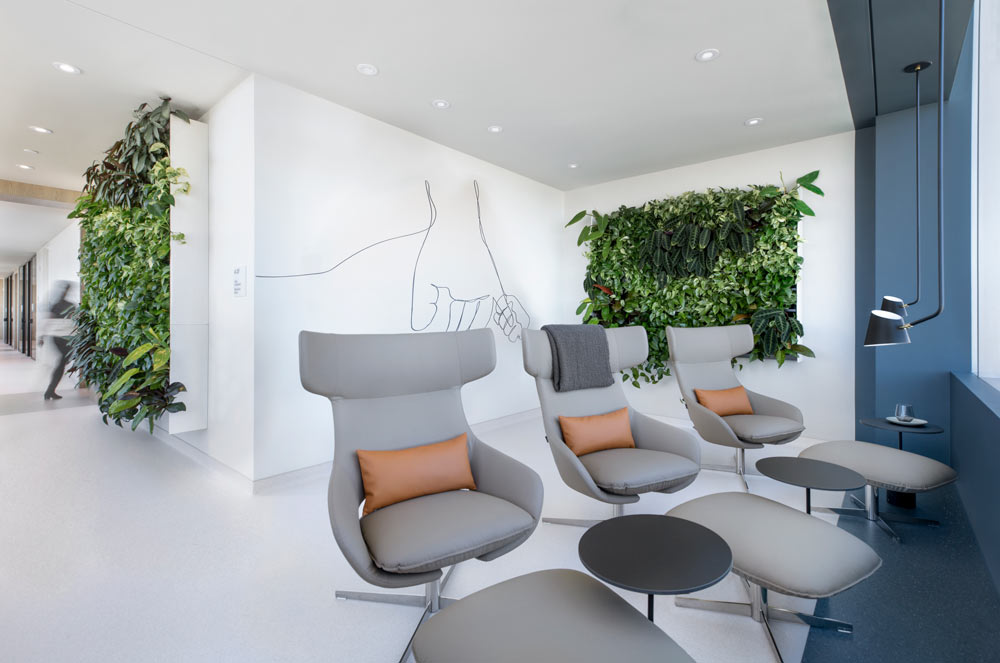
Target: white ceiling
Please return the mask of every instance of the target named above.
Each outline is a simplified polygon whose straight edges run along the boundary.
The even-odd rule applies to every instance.
[[[263,74],[559,188],[566,189],[850,130],[852,123],[827,5],[824,0],[509,0],[437,0],[431,3],[408,0],[172,0],[167,4],[134,0],[0,0],[0,78],[16,103],[0,105],[0,177],[78,188],[78,174],[120,134],[132,106],[166,92],[188,108],[207,109],[249,71]],[[36,172],[13,171],[22,147],[40,148]],[[57,59],[83,67],[85,75],[76,78],[57,73],[49,64]],[[704,48],[719,48],[722,57],[710,63],[696,63],[694,54]],[[24,130],[26,124],[52,125],[56,135],[36,137]],[[364,78],[354,69],[361,61],[378,65],[380,76]],[[452,102],[448,111],[433,110],[429,102],[440,97]],[[763,125],[747,129],[744,119],[763,116]],[[493,123],[505,129],[495,136],[484,130]]]
[[[7,275],[15,270],[37,252],[43,245],[72,223],[67,217],[69,210],[62,208],[27,204],[5,201],[0,201],[0,275]]]

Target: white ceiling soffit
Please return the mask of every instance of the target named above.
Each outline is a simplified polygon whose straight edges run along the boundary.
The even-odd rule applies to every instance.
[[[134,108],[143,102],[157,102],[159,95],[171,95],[181,107],[197,112],[206,109],[247,74],[238,68],[62,0],[0,0],[0,80],[3,86],[0,107],[0,178],[76,190],[83,186],[82,172],[121,136]],[[70,76],[54,69],[53,61],[70,63],[82,69],[84,75]],[[51,136],[30,132],[29,124],[53,129]],[[34,166],[34,171],[17,168],[18,163]],[[25,148],[39,151],[37,155],[24,152]],[[163,14],[162,4],[156,11]]]
[[[5,201],[0,201],[0,275],[7,275],[25,262],[47,242],[72,223],[67,217],[68,211],[65,209]]]
[[[96,75],[117,95],[102,102],[118,132],[134,102],[166,92],[202,108],[230,88],[234,68],[257,72],[564,190],[852,129],[851,117],[827,5],[819,0],[544,0],[438,0],[426,4],[403,0],[328,1],[312,0],[171,0],[169,6],[131,0],[76,0],[62,3],[43,23],[5,22],[4,41],[16,40],[16,62],[1,67],[18,67],[30,52],[36,76],[55,74],[48,62],[61,58],[90,70],[75,86]],[[39,96],[40,79],[22,74],[17,92],[26,99]],[[722,56],[709,63],[695,62],[694,54],[706,48],[718,48]],[[35,0],[9,12],[28,16],[50,1]],[[360,76],[355,67],[361,62],[378,65],[379,76]],[[17,117],[19,124],[64,119],[65,108],[53,111],[53,119]],[[42,49],[19,32],[35,33],[51,47]],[[104,136],[85,147],[91,152],[108,145]],[[79,43],[81,50],[63,54],[56,46]],[[431,107],[433,99],[449,100],[448,111]],[[758,127],[743,126],[750,117],[765,118]],[[488,125],[502,125],[502,134],[487,133]],[[74,97],[63,95],[51,101],[66,103]],[[220,59],[210,65],[203,53]],[[185,55],[176,45],[193,49]]]

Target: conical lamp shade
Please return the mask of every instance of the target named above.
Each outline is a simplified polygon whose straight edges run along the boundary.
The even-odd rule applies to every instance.
[[[866,347],[901,344],[909,344],[910,340],[907,329],[902,326],[906,323],[900,315],[882,310],[872,310],[870,316],[864,344]]]
[[[881,305],[880,309],[889,312],[902,316],[907,316],[907,308],[901,298],[890,296],[884,296]]]

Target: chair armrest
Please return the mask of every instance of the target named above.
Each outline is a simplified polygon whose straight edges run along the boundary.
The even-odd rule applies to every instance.
[[[755,414],[781,417],[804,423],[803,415],[797,407],[789,403],[767,396],[747,390],[748,397]]]
[[[671,453],[685,457],[700,465],[701,457],[700,443],[694,434],[686,430],[660,421],[638,412],[633,412],[631,422],[632,431],[637,447]]]
[[[332,473],[328,491],[328,506],[332,530],[337,543],[348,562],[363,580],[375,585],[388,588],[396,588],[414,586],[433,581],[442,576],[441,570],[419,573],[396,574],[383,571],[374,564],[361,530],[358,512],[360,485],[360,479],[345,473]]]
[[[708,442],[719,445],[740,448],[758,445],[749,445],[739,440],[728,424],[719,415],[698,403],[687,403],[689,417],[700,436]]]
[[[477,439],[470,462],[477,490],[484,493],[506,500],[527,511],[537,523],[540,516],[543,502],[543,485],[540,477],[533,469]]]

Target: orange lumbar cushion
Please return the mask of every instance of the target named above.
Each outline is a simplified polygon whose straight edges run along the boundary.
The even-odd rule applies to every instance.
[[[720,416],[754,414],[746,390],[742,385],[733,388],[720,390],[708,390],[694,389],[697,400],[702,405]]]
[[[445,441],[396,450],[357,450],[365,495],[364,516],[377,509],[420,496],[455,490],[476,488],[470,465],[466,433]]]
[[[606,449],[621,448],[634,448],[635,444],[631,431],[628,407],[605,414],[579,417],[558,416],[564,440],[569,448],[578,456]]]

